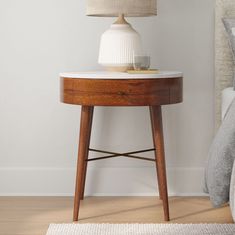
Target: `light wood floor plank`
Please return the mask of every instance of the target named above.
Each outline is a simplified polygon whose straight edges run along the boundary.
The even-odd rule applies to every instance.
[[[0,235],[45,235],[45,234],[50,223],[72,223],[73,197],[0,197]],[[79,223],[164,223],[163,217],[162,202],[155,197],[87,197],[82,203]],[[213,209],[208,197],[173,197],[169,199],[170,207],[170,211],[171,219],[170,223],[233,223],[229,207],[225,206],[221,208]]]

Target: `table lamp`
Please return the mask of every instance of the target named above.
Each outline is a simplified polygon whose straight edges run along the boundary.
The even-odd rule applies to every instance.
[[[138,32],[135,31],[132,27],[125,19],[125,17],[141,17],[148,16],[157,15],[157,0],[87,0],[87,15],[90,16],[109,17],[113,17],[117,16],[118,18],[116,22],[114,22],[108,30],[104,32],[101,38],[98,63],[104,66],[107,70],[114,71],[124,72],[132,68],[133,70],[134,54],[139,55],[143,53],[141,38]]]

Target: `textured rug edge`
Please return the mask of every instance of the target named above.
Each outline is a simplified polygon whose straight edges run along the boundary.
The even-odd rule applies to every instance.
[[[182,224],[156,224],[152,223],[148,224],[141,223],[123,224],[101,223],[100,224],[94,223],[87,223],[83,224],[73,223],[69,224],[63,223],[65,224],[50,224],[49,228],[46,234],[47,235],[106,235],[110,234],[115,235],[127,234],[128,235],[136,234],[143,235],[158,235],[162,234],[167,235],[182,234],[180,235],[197,234],[206,234],[210,235],[214,234],[219,235],[230,235],[235,234],[235,224],[222,224],[214,223]]]

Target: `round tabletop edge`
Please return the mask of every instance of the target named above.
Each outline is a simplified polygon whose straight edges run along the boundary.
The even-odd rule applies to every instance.
[[[108,72],[103,72],[99,71],[95,72],[75,72],[61,73],[58,75],[62,78],[84,79],[95,79],[99,80],[111,79],[115,79],[119,80],[126,79],[147,79],[174,78],[178,78],[183,77],[183,73],[182,72],[168,71],[161,71],[160,73],[152,74],[130,74],[126,73]]]

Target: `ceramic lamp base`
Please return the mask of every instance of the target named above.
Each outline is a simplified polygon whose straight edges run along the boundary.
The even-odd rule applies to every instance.
[[[99,64],[103,65],[107,70],[112,71],[124,72],[128,70],[133,68],[134,54],[142,54],[142,45],[141,38],[138,32],[135,31],[130,24],[128,24],[122,16],[109,28],[102,36],[100,44],[99,59]]]

